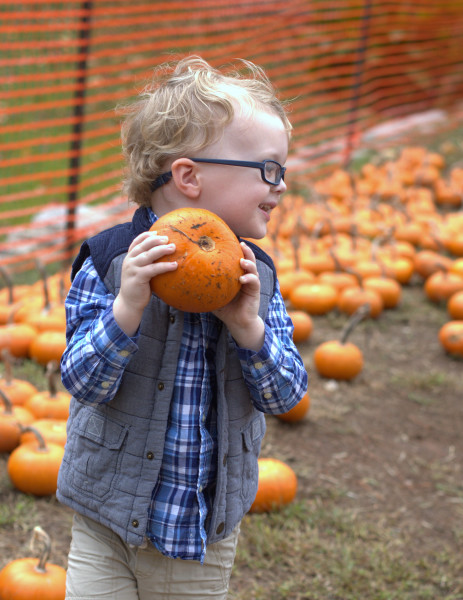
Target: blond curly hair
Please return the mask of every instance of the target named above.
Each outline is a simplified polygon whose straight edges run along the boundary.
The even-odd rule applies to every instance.
[[[173,63],[166,63],[156,68],[153,79],[141,93],[138,100],[131,105],[119,110],[125,117],[122,126],[122,146],[126,164],[126,173],[124,181],[124,190],[130,200],[141,206],[149,206],[152,193],[152,185],[156,178],[165,171],[166,164],[182,156],[190,156],[219,139],[225,127],[233,119],[237,105],[247,110],[270,110],[280,117],[289,136],[292,128],[286,113],[286,107],[277,97],[274,88],[262,69],[249,61],[240,60],[235,70],[223,72],[210,66],[206,61],[197,56],[190,56]]]

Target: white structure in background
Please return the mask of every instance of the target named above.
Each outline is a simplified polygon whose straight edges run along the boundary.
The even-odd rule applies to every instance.
[[[17,227],[12,227],[12,231],[8,234],[6,243],[2,244],[3,249],[0,253],[0,259],[7,256],[26,255],[39,249],[51,250],[51,253],[47,252],[48,257],[53,254],[52,247],[56,247],[58,251],[62,251],[63,246],[66,242],[67,205],[55,203],[47,205],[33,216],[30,224]],[[133,208],[129,207],[126,199],[117,198],[111,203],[99,206],[80,205],[76,208],[75,227],[76,234],[83,233],[79,237],[85,238],[114,224],[128,220],[128,212],[132,212]]]

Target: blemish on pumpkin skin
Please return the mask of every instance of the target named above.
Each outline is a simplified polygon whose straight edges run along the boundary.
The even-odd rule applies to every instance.
[[[190,228],[195,230],[201,228],[199,227],[203,227],[205,224],[205,222],[201,222],[203,223],[198,223],[194,225],[190,225],[192,226]]]

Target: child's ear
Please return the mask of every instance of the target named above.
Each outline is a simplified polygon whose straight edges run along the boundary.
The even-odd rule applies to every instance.
[[[171,169],[173,180],[178,190],[184,195],[190,199],[197,199],[201,192],[201,184],[200,179],[198,176],[198,168],[196,163],[187,158],[179,158],[173,162]]]

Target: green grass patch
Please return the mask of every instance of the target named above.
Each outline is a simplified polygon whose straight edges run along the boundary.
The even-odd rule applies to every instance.
[[[234,600],[278,600],[282,599],[339,600],[424,600],[440,598],[448,600],[461,599],[463,592],[463,575],[459,558],[445,548],[415,556],[410,556],[407,536],[395,528],[363,521],[354,511],[339,507],[334,503],[313,499],[294,504],[277,513],[246,516],[242,524],[242,531],[231,586],[230,598]]]

